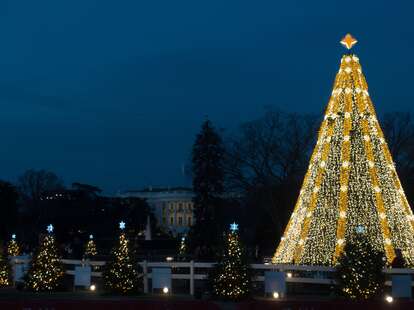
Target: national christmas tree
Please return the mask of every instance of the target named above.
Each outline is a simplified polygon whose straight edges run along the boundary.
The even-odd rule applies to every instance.
[[[5,256],[0,252],[0,287],[3,287],[10,286],[12,282],[11,279],[11,275],[12,275],[11,271],[11,267],[9,261],[7,257],[3,257]]]
[[[96,245],[94,241],[93,235],[91,235],[90,234],[89,239],[85,246],[84,258],[89,259],[90,259],[97,255],[97,250]]]
[[[363,229],[359,233],[355,234],[353,238],[345,245],[344,250],[338,261],[338,265],[336,269],[338,286],[342,294],[351,299],[368,299],[373,298],[382,293],[385,282],[385,277],[382,269],[385,267],[385,261],[383,253],[374,249],[367,238]]]
[[[30,267],[27,276],[26,286],[33,291],[51,291],[60,287],[64,274],[64,270],[53,233],[53,226],[49,225],[47,228],[47,234],[43,237],[39,246],[32,259]]]
[[[211,276],[212,278],[213,293],[218,297],[231,300],[238,300],[249,295],[250,289],[250,276],[249,265],[246,259],[243,246],[241,244],[238,232],[238,224],[233,223],[225,241],[224,251]]]
[[[339,71],[336,76],[331,97],[328,103],[308,169],[295,207],[273,259],[273,263],[287,263],[335,266],[348,241],[352,239],[357,227],[364,227],[368,241],[376,251],[384,252],[388,263],[391,263],[395,256],[396,249],[400,249],[406,264],[414,265],[414,217],[403,190],[392,158],[376,115],[358,57],[353,54],[347,54],[342,57]],[[341,42],[349,49],[357,42],[351,35],[347,35]]]
[[[8,256],[12,256],[12,257],[20,255],[20,248],[16,240],[16,236],[17,235],[13,234],[11,239],[9,243],[8,242],[7,251]]]
[[[125,223],[121,222],[119,226],[121,230],[118,243],[113,249],[111,253],[111,257],[106,266],[103,275],[105,289],[108,291],[120,294],[137,293],[139,288],[139,284],[137,268],[138,264],[134,259],[129,245],[129,241],[126,236],[124,231],[125,227]]]

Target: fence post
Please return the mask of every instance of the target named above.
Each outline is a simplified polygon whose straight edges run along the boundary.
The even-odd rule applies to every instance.
[[[192,259],[190,262],[190,295],[194,296],[194,262]]]
[[[143,275],[144,293],[147,294],[148,292],[148,269],[147,262],[145,259],[143,262]]]

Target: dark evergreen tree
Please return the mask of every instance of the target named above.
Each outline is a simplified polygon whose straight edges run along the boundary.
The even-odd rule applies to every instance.
[[[244,247],[241,242],[237,230],[237,224],[231,224],[232,228],[225,239],[223,252],[219,260],[210,277],[213,289],[213,294],[221,299],[234,300],[239,300],[249,295],[250,291],[251,277],[250,269],[245,252]]]
[[[224,149],[220,135],[218,134],[210,121],[206,120],[202,126],[201,132],[197,135],[192,152],[192,166],[194,198],[195,216],[196,222],[190,230],[188,244],[190,250],[197,252],[199,257],[211,257],[214,252],[214,245],[218,243],[219,239],[218,232],[223,230],[217,217],[217,211],[222,204],[222,196],[224,188],[224,178],[223,165]]]
[[[338,259],[337,274],[338,287],[340,288],[342,294],[348,298],[362,300],[374,298],[382,293],[385,281],[385,277],[382,271],[386,262],[384,253],[380,252],[373,248],[369,241],[364,233],[358,233],[350,242],[345,245],[343,255]]]
[[[133,258],[133,254],[130,248],[129,242],[123,230],[119,236],[119,240],[116,246],[112,250],[110,259],[106,266],[103,274],[104,286],[107,291],[119,294],[127,294],[138,293],[139,287],[139,283],[137,265],[138,267],[137,261]]]

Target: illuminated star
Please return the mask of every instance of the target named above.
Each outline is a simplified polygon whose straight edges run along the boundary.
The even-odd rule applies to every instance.
[[[365,227],[361,225],[358,225],[356,228],[356,232],[361,234],[364,233],[365,233]]]
[[[50,223],[47,227],[47,231],[50,233],[52,233],[54,229],[53,225],[51,224]]]
[[[350,49],[358,42],[352,35],[348,33],[340,42],[343,45],[348,49]]]
[[[89,236],[89,239],[93,239],[93,235],[91,233]]]
[[[119,228],[122,230],[124,230],[126,226],[125,222],[121,221],[119,224]]]
[[[234,232],[238,230],[238,223],[237,225],[234,221],[231,225],[230,223],[230,229],[233,233]]]
[[[12,234],[11,238],[14,240],[16,239],[16,234]]]

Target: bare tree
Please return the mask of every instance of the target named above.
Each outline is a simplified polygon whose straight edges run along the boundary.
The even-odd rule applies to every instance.
[[[36,201],[40,200],[41,196],[44,192],[56,190],[63,188],[63,183],[61,179],[54,173],[49,171],[43,170],[39,170],[29,169],[24,172],[18,179],[18,188],[22,195],[27,199],[32,201]]]
[[[248,208],[256,213],[260,213],[273,228],[270,233],[277,235],[281,233],[294,204],[309,158],[309,154],[314,144],[317,125],[316,117],[308,115],[302,115],[277,111],[269,111],[260,119],[243,124],[240,128],[238,135],[231,137],[226,144],[226,159],[225,163],[226,183],[229,191],[235,191],[243,193],[251,202]],[[261,219],[257,219],[260,229],[264,230]]]

